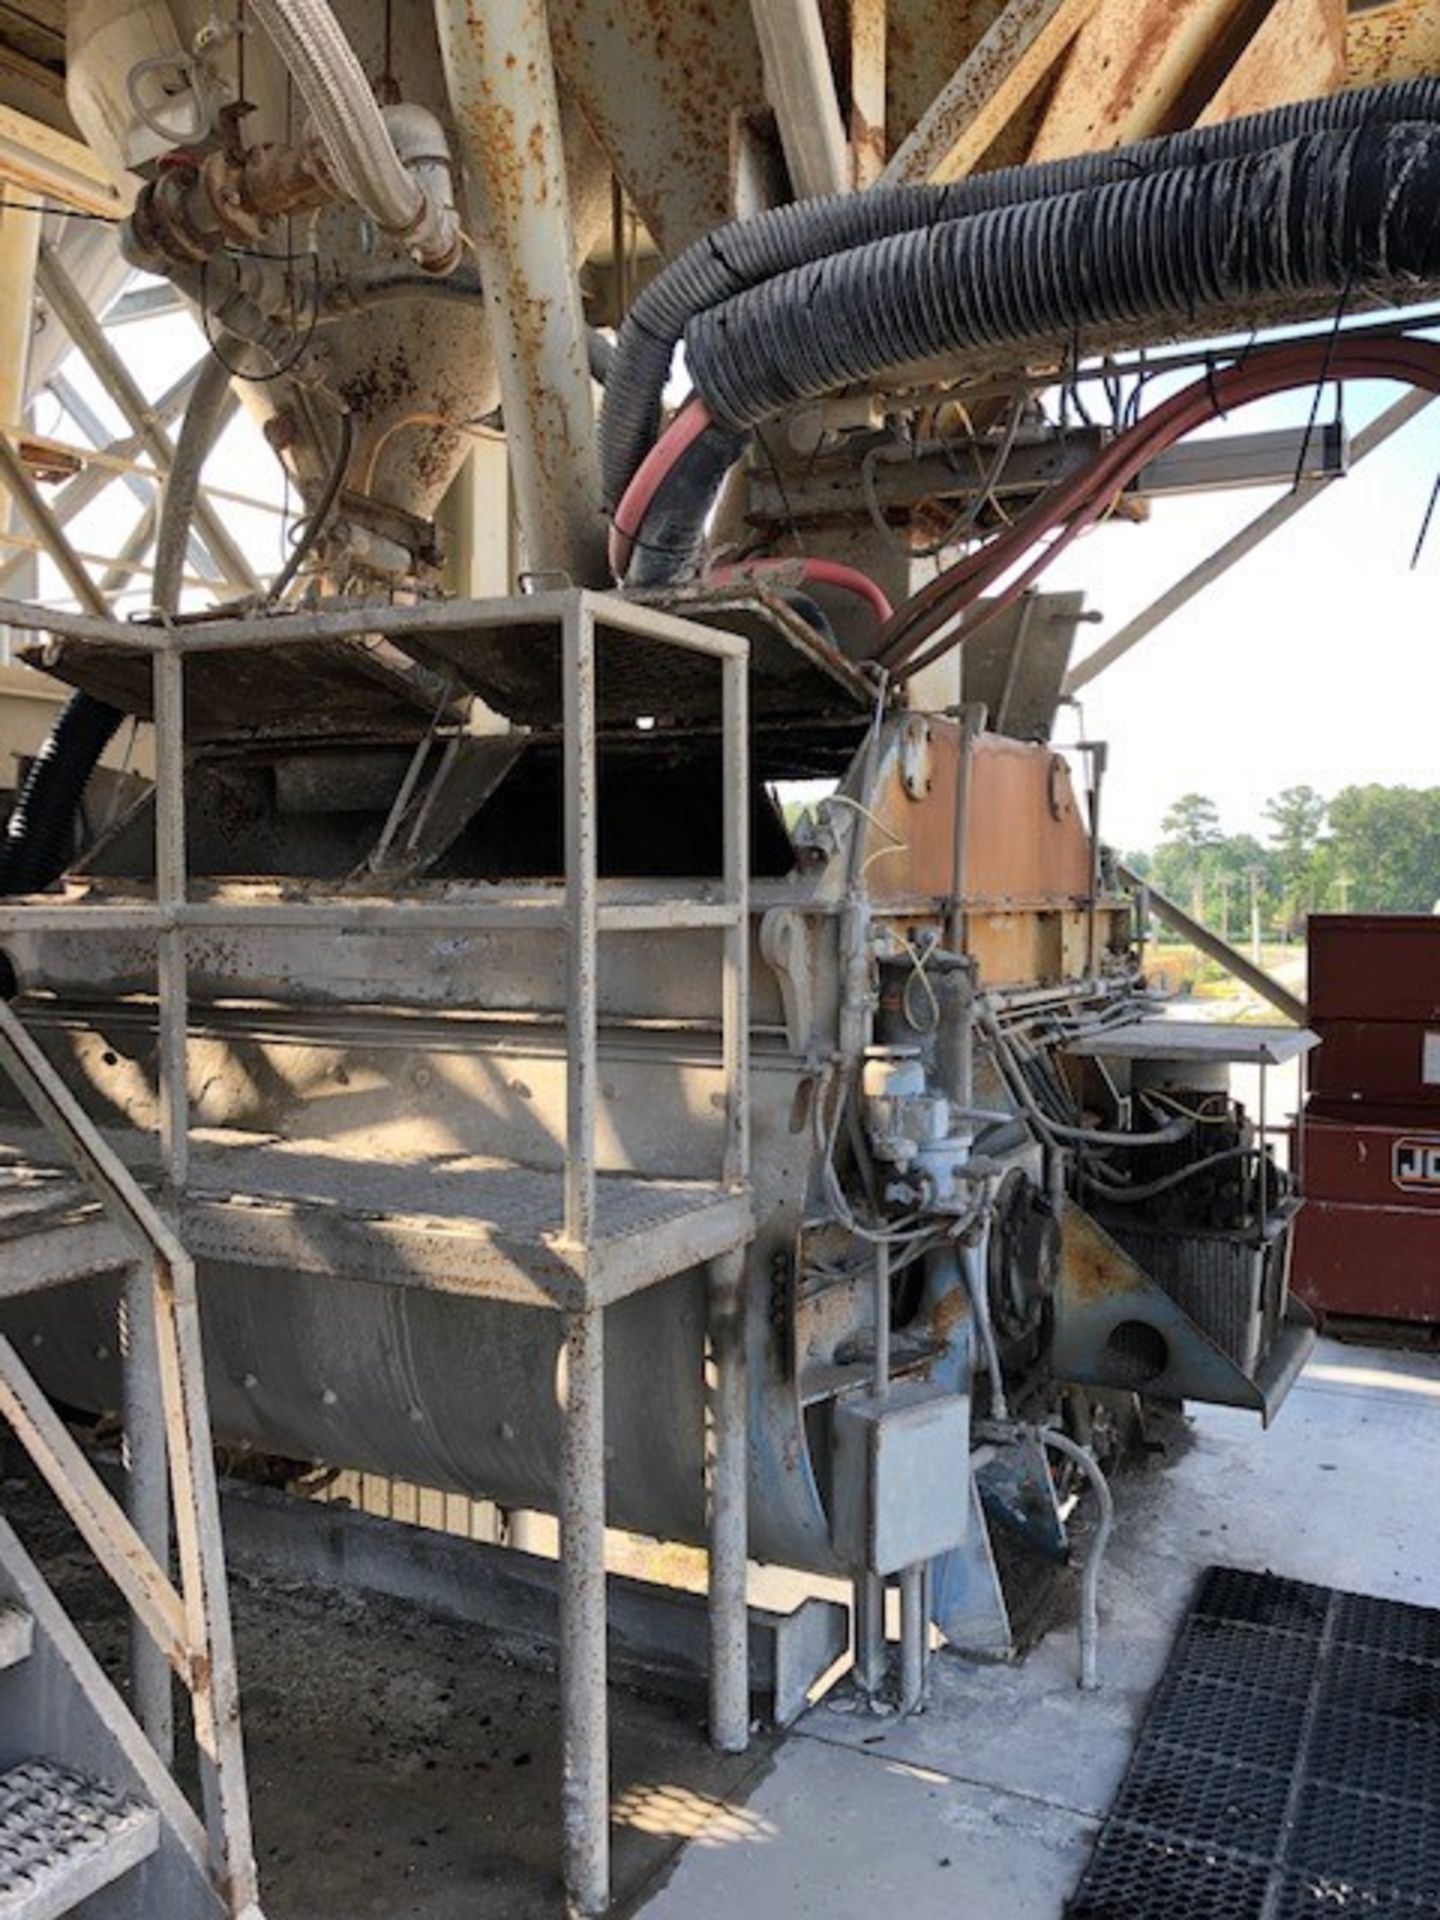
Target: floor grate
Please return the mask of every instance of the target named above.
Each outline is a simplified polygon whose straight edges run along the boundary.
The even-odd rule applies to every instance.
[[[1131,1762],[1078,1889],[1066,1906],[1066,1920],[1436,1920],[1440,1920],[1440,1611],[1215,1566],[1204,1574],[1150,1707]]]

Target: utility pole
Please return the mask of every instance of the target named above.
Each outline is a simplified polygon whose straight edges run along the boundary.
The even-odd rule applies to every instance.
[[[1252,866],[1249,871],[1251,902],[1251,939],[1252,961],[1258,968],[1262,963],[1261,886],[1262,872],[1258,866]]]

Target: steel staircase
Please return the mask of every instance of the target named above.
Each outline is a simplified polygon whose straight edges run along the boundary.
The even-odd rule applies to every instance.
[[[0,1920],[58,1920],[84,1904],[85,1914],[115,1920],[223,1920],[227,1907],[209,1878],[204,1827],[8,1525],[0,1519]]]

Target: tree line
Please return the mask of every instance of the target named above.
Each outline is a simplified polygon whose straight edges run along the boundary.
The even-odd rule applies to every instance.
[[[1328,800],[1307,784],[1287,788],[1266,802],[1264,839],[1250,833],[1225,834],[1217,806],[1209,796],[1192,792],[1178,798],[1163,818],[1160,842],[1151,850],[1126,854],[1126,864],[1228,938],[1250,933],[1257,918],[1263,937],[1289,939],[1302,934],[1307,914],[1319,911],[1429,913],[1440,898],[1440,790],[1372,785],[1346,787]]]

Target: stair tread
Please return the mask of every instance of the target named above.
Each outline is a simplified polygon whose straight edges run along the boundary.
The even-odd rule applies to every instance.
[[[150,1856],[159,1843],[159,1814],[154,1807],[78,1772],[45,1760],[31,1760],[0,1774],[0,1920],[59,1920],[83,1900],[106,1887]]]
[[[30,1656],[33,1642],[33,1620],[28,1612],[16,1605],[0,1602],[0,1672],[19,1664]]]

